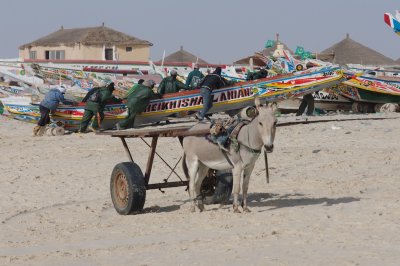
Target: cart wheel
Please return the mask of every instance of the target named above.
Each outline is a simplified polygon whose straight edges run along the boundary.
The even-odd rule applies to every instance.
[[[110,186],[110,191],[112,200],[114,207],[119,214],[123,215],[127,215],[132,213],[137,212],[142,210],[144,205],[146,196],[146,192],[145,181],[144,176],[141,170],[137,164],[130,162],[124,162],[116,165],[113,170],[111,177]]]
[[[207,176],[202,184],[202,190],[204,193],[204,201],[203,199],[204,204],[224,204],[228,203],[231,193],[232,193],[233,179],[231,170],[221,170],[216,172],[213,176]],[[213,171],[215,170],[210,170]]]

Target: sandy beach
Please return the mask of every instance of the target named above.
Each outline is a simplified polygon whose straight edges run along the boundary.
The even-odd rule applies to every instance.
[[[205,212],[190,213],[187,193],[183,187],[168,189],[163,193],[157,190],[148,191],[144,211],[139,215],[119,216],[112,205],[109,189],[110,175],[115,164],[128,160],[119,139],[91,134],[73,134],[60,137],[31,137],[33,125],[0,116],[0,265],[276,265],[398,265],[400,258],[400,169],[399,114],[371,114],[363,117],[390,117],[395,119],[335,122],[281,127],[277,129],[274,152],[269,155],[270,184],[266,184],[264,160],[258,160],[250,182],[249,198],[251,213],[234,214],[231,206],[208,205]],[[178,160],[182,152],[177,139],[159,139],[158,151],[171,165]],[[140,139],[129,139],[128,144],[135,147],[134,160],[144,169],[149,149]],[[150,181],[160,181],[170,173],[157,157]],[[180,165],[177,171],[182,174]]]

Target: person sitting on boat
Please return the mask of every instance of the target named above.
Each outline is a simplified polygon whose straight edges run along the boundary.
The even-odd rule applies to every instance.
[[[102,126],[100,125],[104,118],[104,109],[106,102],[113,102],[118,103],[122,101],[113,96],[113,92],[115,88],[112,81],[107,87],[105,82],[100,82],[98,87],[96,87],[89,91],[82,101],[82,102],[86,102],[85,109],[81,122],[79,132],[82,133],[86,133],[89,124],[94,115],[94,120],[92,124],[89,128],[91,131],[95,132]]]
[[[266,78],[268,75],[268,71],[266,69],[262,68],[262,69],[256,72],[252,73],[251,72],[247,74],[247,78],[246,79],[247,81],[260,79],[262,78]]]
[[[301,116],[304,112],[307,107],[306,115],[308,116],[312,116],[314,112],[314,98],[312,93],[310,93],[303,96],[301,103],[297,112],[296,111],[296,116]],[[306,64],[307,69],[314,67],[314,66],[315,65],[310,62]]]
[[[199,71],[199,67],[198,64],[195,64],[194,66],[194,70],[190,72],[186,81],[185,86],[187,90],[195,89],[200,85],[201,81],[204,77],[203,73]]]
[[[129,97],[129,96],[138,86],[139,85],[143,84],[144,80],[145,79],[139,79],[138,83],[132,86],[128,91],[125,96],[125,99]]]
[[[213,104],[212,101],[212,94],[211,94],[213,90],[221,88],[228,85],[233,85],[234,83],[233,81],[229,81],[225,79],[221,76],[222,71],[221,67],[217,67],[214,72],[206,76],[203,80],[200,85],[200,89],[201,95],[203,98],[203,108],[200,112],[196,114],[196,118],[200,121],[204,120],[205,117],[207,112],[209,111]]]
[[[158,88],[158,92],[161,96],[162,95],[170,93],[175,93],[181,90],[185,90],[185,84],[184,84],[178,80],[177,79],[177,71],[175,70],[171,70],[170,75],[170,76],[163,79],[160,84]]]
[[[161,96],[153,92],[153,90],[155,83],[153,80],[146,80],[143,84],[139,84],[135,90],[130,94],[127,100],[128,116],[124,119],[118,123],[116,125],[117,130],[126,129],[134,127],[134,121],[137,114],[141,112],[145,111],[151,99],[158,98]]]
[[[44,99],[40,102],[39,107],[40,112],[41,116],[37,124],[33,130],[34,135],[38,135],[39,131],[43,128],[48,124],[50,123],[50,113],[54,113],[60,103],[61,102],[65,104],[71,104],[74,102],[64,99],[64,95],[66,92],[66,86],[62,85],[55,88],[50,89],[48,93],[46,94]]]

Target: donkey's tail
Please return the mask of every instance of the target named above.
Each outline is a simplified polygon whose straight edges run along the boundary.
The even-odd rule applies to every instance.
[[[188,181],[190,179],[189,172],[188,174],[188,169],[186,161],[186,155],[187,154],[183,153],[182,160],[182,165],[183,171]]]

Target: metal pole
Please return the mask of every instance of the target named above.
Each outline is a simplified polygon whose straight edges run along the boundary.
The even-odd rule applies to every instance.
[[[133,159],[127,144],[124,137],[120,137],[121,140],[123,144],[125,150],[131,162],[134,163]]]
[[[266,170],[266,178],[268,185],[269,183],[269,173],[268,160],[267,153],[264,149],[265,166]]]
[[[151,148],[147,163],[145,175],[145,182],[146,186],[148,185],[151,172],[154,159],[154,155],[155,155],[158,138],[158,136],[152,138]]]

